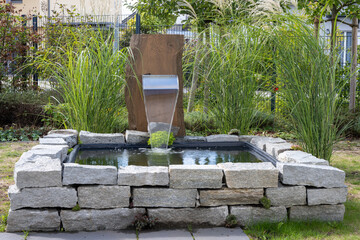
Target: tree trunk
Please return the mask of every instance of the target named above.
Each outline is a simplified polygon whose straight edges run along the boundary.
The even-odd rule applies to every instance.
[[[351,69],[350,88],[350,99],[349,110],[351,111],[355,111],[356,90],[357,70],[357,55],[358,35],[358,18],[354,17],[352,20],[352,39],[351,58],[352,56],[351,65]]]
[[[314,35],[316,39],[318,39],[319,31],[319,19],[320,18],[316,17],[314,19]]]

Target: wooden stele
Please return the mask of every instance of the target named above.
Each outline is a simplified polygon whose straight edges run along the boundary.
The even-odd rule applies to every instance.
[[[155,75],[177,75],[179,80],[179,92],[172,125],[180,128],[177,136],[185,136],[185,131],[183,105],[183,84],[182,61],[182,56],[184,44],[184,39],[183,35],[156,35],[136,34],[131,37],[130,45],[133,55],[130,59],[131,65],[127,66],[126,75],[127,86],[125,92],[125,98],[128,114],[129,130],[147,131],[147,122],[144,103],[142,95],[142,75],[148,74]]]

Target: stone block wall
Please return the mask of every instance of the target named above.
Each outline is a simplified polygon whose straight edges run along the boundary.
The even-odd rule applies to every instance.
[[[274,166],[270,163],[229,163],[214,165],[171,165],[167,167],[151,167],[129,166],[118,169],[112,166],[89,166],[63,162],[69,147],[73,147],[77,142],[77,132],[72,130],[61,130],[51,133],[40,141],[40,145],[23,154],[15,166],[15,185],[11,186],[8,192],[11,203],[8,219],[7,232],[25,231],[58,231],[62,228],[66,231],[118,230],[130,228],[137,215],[144,214],[157,219],[157,227],[185,227],[189,224],[196,226],[223,226],[228,215],[233,213],[241,226],[267,221],[274,222],[297,220],[343,221],[345,209],[343,204],[346,200],[347,189],[344,183],[346,173],[336,168],[328,166],[328,162],[301,151],[291,151],[291,145],[281,139],[264,137],[219,135],[207,137],[186,137],[180,141],[248,141],[277,158],[279,162]],[[79,139],[88,143],[111,142],[126,142],[128,137],[133,144],[136,138],[143,142],[147,134],[131,131],[126,134],[127,138],[120,134],[111,135],[82,132]],[[271,200],[271,206],[268,210],[261,206],[260,201],[264,196]],[[81,210],[72,210],[77,204]]]

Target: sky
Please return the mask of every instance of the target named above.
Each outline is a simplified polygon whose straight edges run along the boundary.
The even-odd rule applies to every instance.
[[[129,4],[133,4],[137,2],[137,0],[122,0],[123,4],[122,14],[125,15],[131,14],[133,12],[124,5],[126,5],[125,2],[127,2]]]

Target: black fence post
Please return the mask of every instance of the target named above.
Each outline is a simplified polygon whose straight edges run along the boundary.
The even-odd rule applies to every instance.
[[[141,33],[140,27],[141,29],[141,21],[140,14],[137,13],[136,16],[136,32],[134,33],[139,34]]]
[[[36,33],[38,32],[38,18],[37,16],[33,16],[33,32]],[[36,70],[35,69],[33,76],[33,86],[36,88],[38,88],[38,74]],[[38,48],[38,43],[36,42],[35,41],[34,46],[35,52],[37,52]]]

